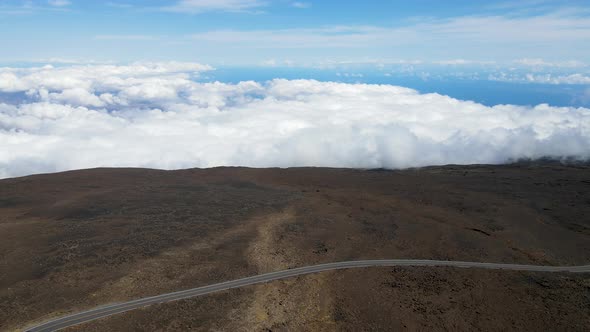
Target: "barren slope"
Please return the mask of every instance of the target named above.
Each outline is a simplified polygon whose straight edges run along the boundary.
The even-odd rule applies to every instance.
[[[558,265],[590,263],[590,169],[585,165],[571,166],[547,163],[498,166],[451,166],[399,171],[326,169],[265,169],[221,168],[205,170],[162,171],[138,169],[100,169],[0,180],[0,330],[11,330],[64,313],[113,302],[178,290],[290,267],[345,260],[388,258],[419,258]],[[581,330],[590,325],[590,276],[584,276],[431,268],[376,268],[325,273],[224,292],[220,294],[151,307],[93,322],[73,329],[83,331],[132,330],[384,330],[392,328],[470,330],[508,329]]]

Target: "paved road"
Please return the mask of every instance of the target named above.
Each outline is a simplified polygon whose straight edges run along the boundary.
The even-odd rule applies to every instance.
[[[55,331],[72,326],[146,306],[189,298],[229,289],[303,275],[340,269],[385,266],[446,266],[464,268],[500,269],[520,271],[553,272],[590,273],[590,265],[566,267],[524,265],[512,264],[483,263],[454,261],[418,260],[399,260],[373,260],[338,262],[298,268],[264,274],[182,291],[144,298],[132,301],[104,306],[52,320],[26,330],[32,332],[40,332]]]

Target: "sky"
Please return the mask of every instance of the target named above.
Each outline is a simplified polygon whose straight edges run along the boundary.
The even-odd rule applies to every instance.
[[[311,166],[394,169],[432,165],[486,163],[495,164],[546,157],[564,160],[590,161],[590,5],[587,0],[453,1],[424,0],[406,1],[178,0],[158,1],[0,0],[0,178],[95,167],[144,167],[164,169],[224,166],[277,167]]]
[[[590,39],[590,8],[586,0],[556,1],[539,0],[499,1],[380,0],[352,1],[232,0],[92,1],[70,0],[0,0],[0,39],[3,43],[0,61],[44,60],[115,61],[159,60],[192,61],[217,65],[242,65],[281,64],[317,65],[338,62],[357,62],[428,61],[433,62],[466,61],[507,63],[525,59],[535,59],[558,64],[589,63]]]

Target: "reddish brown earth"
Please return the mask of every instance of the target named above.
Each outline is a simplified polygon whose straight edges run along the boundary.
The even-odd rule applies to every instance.
[[[163,171],[139,169],[97,169],[0,180],[0,331],[12,331],[57,316],[105,304],[194,287],[285,268],[346,260],[392,258],[419,258],[553,265],[590,264],[590,166],[549,163],[525,163],[502,166],[446,166],[398,171],[326,169],[318,168],[280,169],[221,168],[202,170]],[[73,331],[183,331],[191,330],[272,331],[482,330],[587,331],[590,324],[590,275],[490,271],[448,268],[369,268],[323,273],[222,292],[208,296],[159,305],[95,321],[69,329]]]

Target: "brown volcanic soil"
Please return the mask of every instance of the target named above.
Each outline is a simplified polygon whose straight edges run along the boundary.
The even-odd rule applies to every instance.
[[[222,168],[203,170],[162,171],[139,169],[98,169],[0,180],[0,330],[15,330],[56,316],[104,304],[174,291],[286,268],[344,260],[392,258],[420,258],[555,265],[590,264],[590,169],[587,165],[529,164],[498,166],[446,166],[399,171],[324,169],[264,169]],[[590,275],[490,271],[446,268],[367,268],[310,275],[137,310],[75,327],[71,331],[184,331],[188,330],[271,331],[304,330],[324,331],[351,330],[587,330],[590,325]]]

